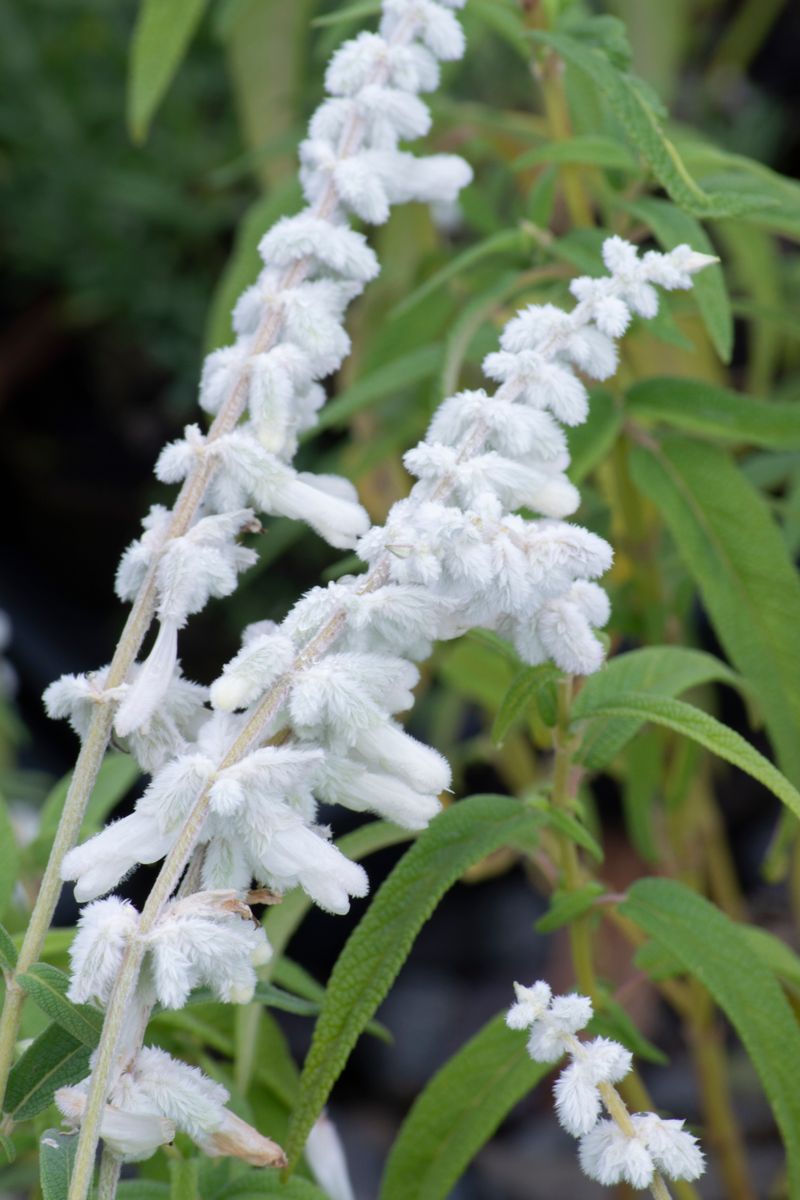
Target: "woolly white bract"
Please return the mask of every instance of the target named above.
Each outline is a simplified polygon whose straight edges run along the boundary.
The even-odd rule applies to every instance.
[[[583,1041],[576,1036],[593,1017],[590,999],[576,993],[553,997],[550,987],[541,980],[528,988],[515,982],[516,1003],[509,1009],[505,1022],[513,1030],[529,1029],[528,1052],[535,1062],[554,1063],[567,1054],[569,1061],[559,1074],[554,1087],[557,1114],[562,1127],[579,1140],[579,1160],[586,1175],[605,1185],[625,1182],[638,1189],[648,1188],[657,1172],[675,1180],[696,1180],[704,1171],[704,1157],[695,1138],[683,1128],[683,1121],[664,1119],[654,1113],[628,1113],[612,1085],[623,1079],[632,1068],[632,1054],[619,1043],[603,1037]],[[604,1107],[613,1101],[610,1120],[602,1117]]]

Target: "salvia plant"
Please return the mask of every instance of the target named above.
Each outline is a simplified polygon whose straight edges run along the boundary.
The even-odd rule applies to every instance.
[[[55,680],[43,695],[48,716],[67,720],[81,743],[75,768],[46,804],[37,830],[0,892],[4,1002],[0,1040],[1,1141],[11,1189],[29,1186],[34,1159],[44,1200],[215,1200],[284,1195],[289,1200],[352,1200],[358,1142],[344,1146],[326,1106],[361,1034],[388,1035],[374,1019],[425,922],[453,884],[523,868],[544,903],[538,932],[564,931],[574,989],[557,960],[546,983],[532,943],[496,1002],[504,1006],[427,1082],[393,1140],[380,1187],[380,1200],[443,1200],[520,1100],[527,1125],[551,1086],[576,1189],[625,1186],[658,1197],[800,1195],[800,962],[788,943],[750,922],[710,771],[717,758],[784,806],[761,858],[770,883],[796,885],[800,707],[796,522],[775,523],[796,502],[800,416],[790,400],[765,403],[721,386],[732,345],[732,309],[716,248],[737,279],[778,278],[771,233],[797,238],[797,189],[765,168],[674,130],[649,87],[632,70],[623,25],[561,0],[385,0],[324,13],[325,93],[299,146],[299,189],[254,210],[272,221],[238,246],[217,308],[242,290],[201,368],[198,417],[161,451],[154,471],[173,501],[153,504],[119,563],[115,591],[130,613],[108,664]],[[288,546],[304,525],[341,556],[319,584],[243,628],[240,648],[210,681],[194,682],[180,668],[188,620],[276,557],[262,522]],[[143,0],[134,40],[130,122],[140,140],[201,16],[202,5]],[[403,476],[386,503],[358,499],[348,450],[309,456],[301,443],[386,400],[386,436],[374,441]],[[414,841],[368,900],[324,988],[285,952],[313,904],[332,922],[370,892],[370,853]],[[542,115],[516,114],[448,95],[452,64],[463,58],[468,81],[486,36],[496,38],[540,99]],[[764,1184],[749,1168],[730,1059],[744,1049],[763,1090],[787,1155]],[[407,294],[394,294],[397,351],[362,372],[364,329],[385,348],[381,257],[408,254]],[[750,308],[750,382],[759,387],[783,366],[781,342],[758,321],[780,301],[763,281]],[[655,997],[677,1015],[685,1110],[660,1101],[665,1053],[651,1041]],[[620,797],[633,870],[613,870],[600,797],[611,786]],[[317,1019],[301,1073],[274,1010]],[[740,693],[738,726],[765,734],[761,749],[714,715],[714,683]],[[699,649],[692,580],[725,657]],[[116,891],[139,866],[151,866],[152,887],[141,907]],[[64,883],[81,906],[76,930],[50,929]],[[470,767],[481,760],[498,781],[496,792],[465,795]],[[518,146],[512,170],[498,175],[500,143]],[[125,816],[113,812],[140,775],[147,778]],[[336,838],[342,808],[362,815],[356,829]],[[628,946],[623,974],[607,961],[609,944]],[[514,215],[486,230],[487,211],[506,202]],[[439,265],[418,282],[419,242]],[[406,145],[430,134],[445,150],[413,152]],[[418,696],[420,740],[404,727]],[[313,6],[301,4],[287,21],[309,22]],[[525,207],[497,195],[525,186]],[[437,377],[430,405],[413,390]],[[469,228],[486,236],[455,251]],[[634,1060],[661,1065],[645,1078]]]

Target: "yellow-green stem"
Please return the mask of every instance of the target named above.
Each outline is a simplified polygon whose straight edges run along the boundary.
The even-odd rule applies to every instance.
[[[757,1195],[750,1176],[747,1160],[743,1151],[741,1132],[731,1102],[726,1058],[721,1030],[717,1020],[713,1002],[707,991],[697,981],[692,981],[693,1003],[687,1015],[689,1040],[700,1085],[709,1141],[716,1153],[729,1200],[756,1200]]]
[[[568,140],[573,136],[563,80],[564,63],[555,53],[548,53],[536,70],[541,87],[546,115],[552,139],[558,142]],[[592,212],[581,182],[579,169],[571,164],[564,164],[560,170],[564,197],[572,225],[581,228],[591,227],[593,223]]]

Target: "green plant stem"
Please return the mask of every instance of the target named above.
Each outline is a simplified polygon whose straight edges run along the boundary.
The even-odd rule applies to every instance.
[[[692,980],[689,985],[692,992],[692,1003],[687,1012],[688,1041],[692,1050],[702,1096],[709,1140],[716,1153],[728,1197],[732,1200],[757,1200],[743,1148],[741,1132],[731,1103],[727,1064],[721,1031],[710,994],[697,981]]]
[[[572,129],[563,81],[564,64],[554,52],[548,52],[533,69],[540,83],[547,121],[552,138],[557,142],[568,141],[572,135]],[[592,211],[581,183],[580,170],[573,164],[565,164],[560,169],[564,197],[572,226],[580,228],[587,228],[593,225]]]

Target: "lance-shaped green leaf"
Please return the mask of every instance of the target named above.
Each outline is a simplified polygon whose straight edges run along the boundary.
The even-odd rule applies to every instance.
[[[666,137],[663,131],[660,113],[656,111],[653,93],[639,78],[614,64],[602,48],[562,33],[533,31],[528,35],[553,49],[570,66],[588,75],[605,99],[637,149],[650,167],[654,175],[678,205],[700,215],[732,215],[752,207],[752,202],[738,197],[735,192],[708,193],[692,178],[674,145]]]
[[[525,1035],[507,1028],[504,1014],[498,1014],[440,1069],[415,1102],[399,1131],[388,1160],[378,1200],[444,1200],[474,1156],[490,1138],[517,1102],[530,1092],[551,1069],[550,1065],[533,1062],[527,1052]]]
[[[391,316],[399,316],[409,311],[449,281],[476,264],[500,254],[529,255],[534,243],[533,235],[524,228],[501,229],[455,256],[443,267],[437,271],[394,308]]]
[[[789,1195],[800,1193],[800,1092],[796,1084],[800,1074],[800,1031],[795,1015],[771,972],[752,951],[741,929],[708,901],[675,881],[649,879],[636,882],[620,909],[706,987],[735,1028],[756,1069],[782,1132],[788,1156]]]
[[[0,923],[0,967],[7,970],[13,970],[17,962],[17,951],[13,939],[4,926]]]
[[[284,1200],[328,1200],[326,1193],[310,1181],[300,1178],[284,1180],[277,1174],[262,1170],[249,1173],[238,1178],[219,1194],[218,1200],[259,1200],[263,1197],[275,1197]]]
[[[536,705],[542,693],[553,688],[554,681],[559,677],[560,671],[552,664],[542,664],[535,667],[523,667],[517,674],[503,697],[490,733],[495,744],[501,745],[510,729],[527,714],[530,709]],[[555,706],[552,700],[547,707],[548,712],[552,712]],[[545,714],[544,718],[548,724],[552,724]]]
[[[797,404],[776,402],[765,403],[700,380],[662,377],[645,380],[634,385],[627,394],[627,403],[632,416],[643,422],[660,422],[694,433],[727,439],[736,442],[788,450],[800,448],[800,408]]]
[[[49,1106],[57,1088],[78,1082],[88,1073],[90,1050],[87,1046],[58,1025],[50,1024],[33,1042],[15,1064],[10,1074],[5,1099],[5,1109],[15,1122],[34,1116]]]
[[[718,448],[672,438],[656,448],[633,447],[629,464],[635,484],[657,505],[700,592],[704,604],[728,658],[752,686],[782,768],[795,784],[800,784],[800,640],[797,621],[800,610],[800,580],[764,500],[730,458]]]
[[[144,141],[155,112],[178,70],[201,19],[206,5],[206,0],[141,0],[132,42],[128,82],[128,122],[131,135],[136,142]]]
[[[49,1128],[41,1137],[39,1145],[40,1184],[43,1200],[67,1200],[70,1180],[77,1142],[77,1135]]]
[[[395,395],[403,389],[413,387],[435,375],[441,363],[442,352],[440,345],[424,345],[416,348],[401,356],[379,366],[358,380],[328,403],[323,408],[314,427],[305,437],[311,437],[328,428],[346,425],[351,416],[387,396]]]
[[[129,1181],[122,1181],[117,1187],[117,1200],[169,1200],[170,1189],[168,1184],[149,1180],[133,1180]]]
[[[673,697],[691,688],[710,682],[722,682],[732,686],[742,686],[742,679],[722,662],[708,653],[684,647],[658,646],[639,649],[610,659],[602,670],[586,679],[572,709],[573,718],[578,720],[590,712],[595,712],[622,691],[644,692]],[[607,718],[594,720],[584,732],[577,756],[590,769],[598,769],[613,760],[640,728],[646,718]]]
[[[19,850],[16,836],[4,797],[0,795],[0,916],[4,914],[13,894],[18,874],[19,860]]]
[[[599,882],[594,881],[574,890],[554,892],[548,911],[534,923],[536,930],[541,933],[550,933],[586,913],[592,908],[598,897],[602,895],[605,889]]]
[[[510,797],[482,795],[463,800],[442,812],[421,835],[385,881],[341,953],[329,981],[325,1001],[302,1073],[300,1095],[289,1133],[287,1154],[291,1163],[297,1163],[307,1137],[361,1032],[387,993],[409,953],[417,934],[444,894],[468,868],[503,845],[533,846],[541,819],[533,809]]]
[[[688,244],[696,251],[713,256],[715,251],[701,224],[695,217],[665,200],[647,197],[627,206],[630,212],[642,220],[652,229],[663,248],[668,252],[680,244]],[[730,299],[721,266],[716,264],[707,267],[692,279],[692,292],[712,342],[721,359],[726,363],[730,361],[733,343],[733,322]]]
[[[645,693],[623,691],[592,708],[584,705],[581,712],[584,719],[593,715],[635,717],[642,721],[652,721],[687,737],[756,779],[776,795],[796,816],[800,817],[800,793],[788,779],[767,759],[735,731],[696,707],[679,700]]]
[[[38,1007],[56,1023],[84,1045],[92,1049],[98,1044],[103,1024],[103,1014],[89,1005],[72,1003],[66,996],[70,981],[65,973],[46,963],[37,963],[26,973],[18,976],[18,982]]]
[[[573,163],[636,172],[638,165],[636,158],[626,146],[613,138],[595,134],[573,135],[561,142],[550,142],[527,151],[512,163],[514,170],[521,170],[537,165]]]

